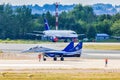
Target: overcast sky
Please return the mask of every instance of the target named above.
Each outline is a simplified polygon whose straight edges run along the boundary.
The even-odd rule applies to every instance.
[[[66,5],[73,4],[78,4],[79,3],[83,5],[91,5],[97,3],[105,3],[105,4],[109,3],[113,5],[120,5],[120,0],[0,0],[0,4],[4,4],[3,3],[7,4],[8,3],[14,5],[26,5],[30,4],[28,5],[33,4],[31,5],[37,4],[41,6],[45,4],[52,4],[56,2],[60,2],[60,4],[68,4]]]

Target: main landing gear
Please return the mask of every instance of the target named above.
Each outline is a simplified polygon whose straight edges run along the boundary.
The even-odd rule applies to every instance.
[[[64,57],[62,55],[60,59],[62,61],[64,61]]]
[[[60,59],[61,61],[65,61],[64,60],[63,54]],[[57,56],[56,56],[52,59],[55,61],[57,61]]]
[[[52,59],[55,61],[57,61],[57,57],[56,56]]]
[[[43,58],[43,61],[46,61],[46,58]]]
[[[46,61],[46,58],[44,54],[43,57],[43,61]]]
[[[60,58],[61,61],[64,61],[64,57],[62,55]],[[57,61],[57,56],[56,56],[52,59],[55,61]],[[43,56],[43,61],[46,61],[47,60],[45,56]]]

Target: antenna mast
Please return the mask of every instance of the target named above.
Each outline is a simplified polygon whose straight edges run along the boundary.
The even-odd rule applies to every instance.
[[[56,30],[58,30],[58,2],[55,3],[55,8],[56,20]]]

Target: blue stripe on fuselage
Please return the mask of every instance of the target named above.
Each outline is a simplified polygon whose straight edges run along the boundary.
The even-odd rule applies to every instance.
[[[80,57],[81,54],[77,54],[67,55],[64,54],[64,56],[61,52],[61,54],[50,53],[46,53],[44,54],[48,57],[55,57],[55,56],[59,57],[63,56],[64,57]]]

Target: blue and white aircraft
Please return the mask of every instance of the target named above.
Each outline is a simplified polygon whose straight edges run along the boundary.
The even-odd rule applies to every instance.
[[[59,51],[54,49],[53,49],[40,46],[37,46],[30,48],[27,50],[21,52],[24,53],[35,53],[33,52],[38,53],[42,52],[43,53],[49,51]],[[61,51],[68,51],[73,48],[74,48],[74,42],[72,41]]]
[[[76,32],[71,30],[50,30],[50,28],[48,24],[48,22],[46,18],[44,18],[45,26],[45,30],[43,31],[35,31],[32,33],[27,33],[28,35],[41,36],[44,38],[48,38],[52,40],[54,42],[56,42],[60,39],[62,39],[66,41],[69,39],[72,41],[73,40],[77,40],[78,36]]]
[[[51,51],[47,51],[43,52],[43,59],[45,62],[47,56],[48,57],[53,57],[53,60],[56,61],[58,56],[59,58],[60,56],[60,60],[63,61],[64,61],[64,57],[80,57],[81,56],[82,48],[82,44],[83,46],[82,42],[79,42],[75,47],[71,48],[67,47],[63,50],[59,51],[60,50],[54,51],[55,50]]]
[[[57,57],[60,57],[60,60],[63,61],[64,61],[64,57],[80,57],[81,56],[83,43],[81,42],[79,42],[74,48],[74,41],[72,41],[62,50],[56,50],[44,47],[39,46],[41,47],[38,46],[31,48],[25,51],[23,51],[23,53],[27,53],[28,51],[28,53],[33,52],[31,53],[36,52],[40,52],[38,53],[42,52],[43,54],[43,60],[46,61],[46,57],[52,57],[55,62],[57,59]]]

